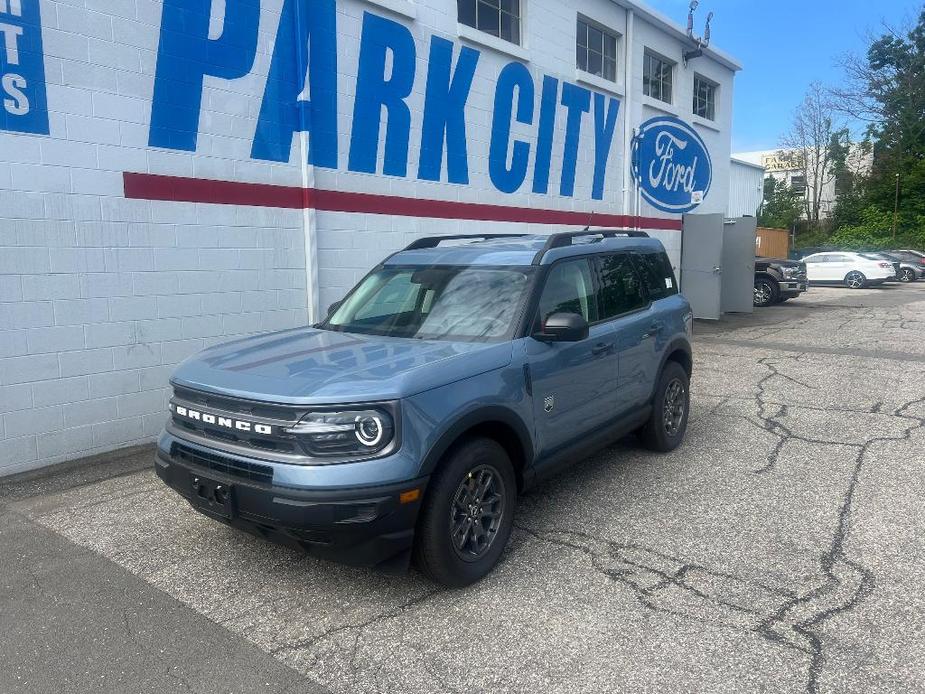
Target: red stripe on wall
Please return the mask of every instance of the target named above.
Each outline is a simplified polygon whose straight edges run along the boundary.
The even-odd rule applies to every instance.
[[[651,229],[681,231],[681,220],[623,215],[519,207],[346,192],[264,184],[246,183],[124,172],[125,197],[132,199],[219,204],[374,214],[456,220],[527,223],[584,226]]]

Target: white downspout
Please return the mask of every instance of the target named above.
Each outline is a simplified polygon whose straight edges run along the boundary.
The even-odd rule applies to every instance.
[[[303,212],[302,217],[304,240],[304,256],[306,280],[307,319],[309,325],[316,323],[320,320],[319,305],[319,276],[317,246],[317,217],[314,207],[309,204],[309,197],[315,186],[314,166],[308,163],[309,141],[304,122],[300,134],[300,165],[303,193]],[[299,64],[299,69],[305,80],[305,87],[299,98],[310,98],[310,88],[307,64]],[[301,3],[296,3],[296,18],[297,28],[304,20],[300,11]],[[307,47],[297,47],[298,56],[307,55]],[[306,113],[309,109],[302,109],[302,113]]]
[[[624,102],[623,106],[624,120],[624,162],[622,214],[627,215],[631,209],[632,199],[632,149],[633,129],[632,125],[633,87],[633,70],[634,20],[635,14],[631,8],[626,8],[626,31],[624,41],[624,66],[625,70],[624,85]]]

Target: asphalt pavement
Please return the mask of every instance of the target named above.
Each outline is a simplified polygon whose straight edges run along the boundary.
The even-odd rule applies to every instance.
[[[667,456],[648,453],[627,440],[585,461],[521,498],[514,535],[500,567],[483,582],[463,590],[440,590],[415,573],[396,577],[317,561],[228,529],[195,513],[153,476],[149,448],[124,452],[0,483],[0,692],[569,692],[925,692],[925,556],[925,283],[863,290],[819,288],[780,306],[695,327],[695,366],[690,427],[685,445]]]

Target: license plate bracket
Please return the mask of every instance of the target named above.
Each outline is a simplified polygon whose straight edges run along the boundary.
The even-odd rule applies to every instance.
[[[194,474],[191,475],[192,495],[193,502],[200,507],[212,513],[229,519],[233,518],[235,513],[234,500],[234,486]]]

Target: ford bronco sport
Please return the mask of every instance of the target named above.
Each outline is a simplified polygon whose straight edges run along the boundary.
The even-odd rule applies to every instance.
[[[517,495],[538,480],[634,431],[653,451],[670,451],[680,445],[688,422],[692,315],[661,244],[638,231],[585,231],[548,236],[500,235],[419,239],[375,268],[316,326],[248,338],[207,349],[183,363],[173,375],[169,420],[156,448],[156,473],[199,511],[219,521],[321,557],[395,570],[406,568],[411,557],[432,580],[456,587],[472,583],[493,569],[509,539]]]

